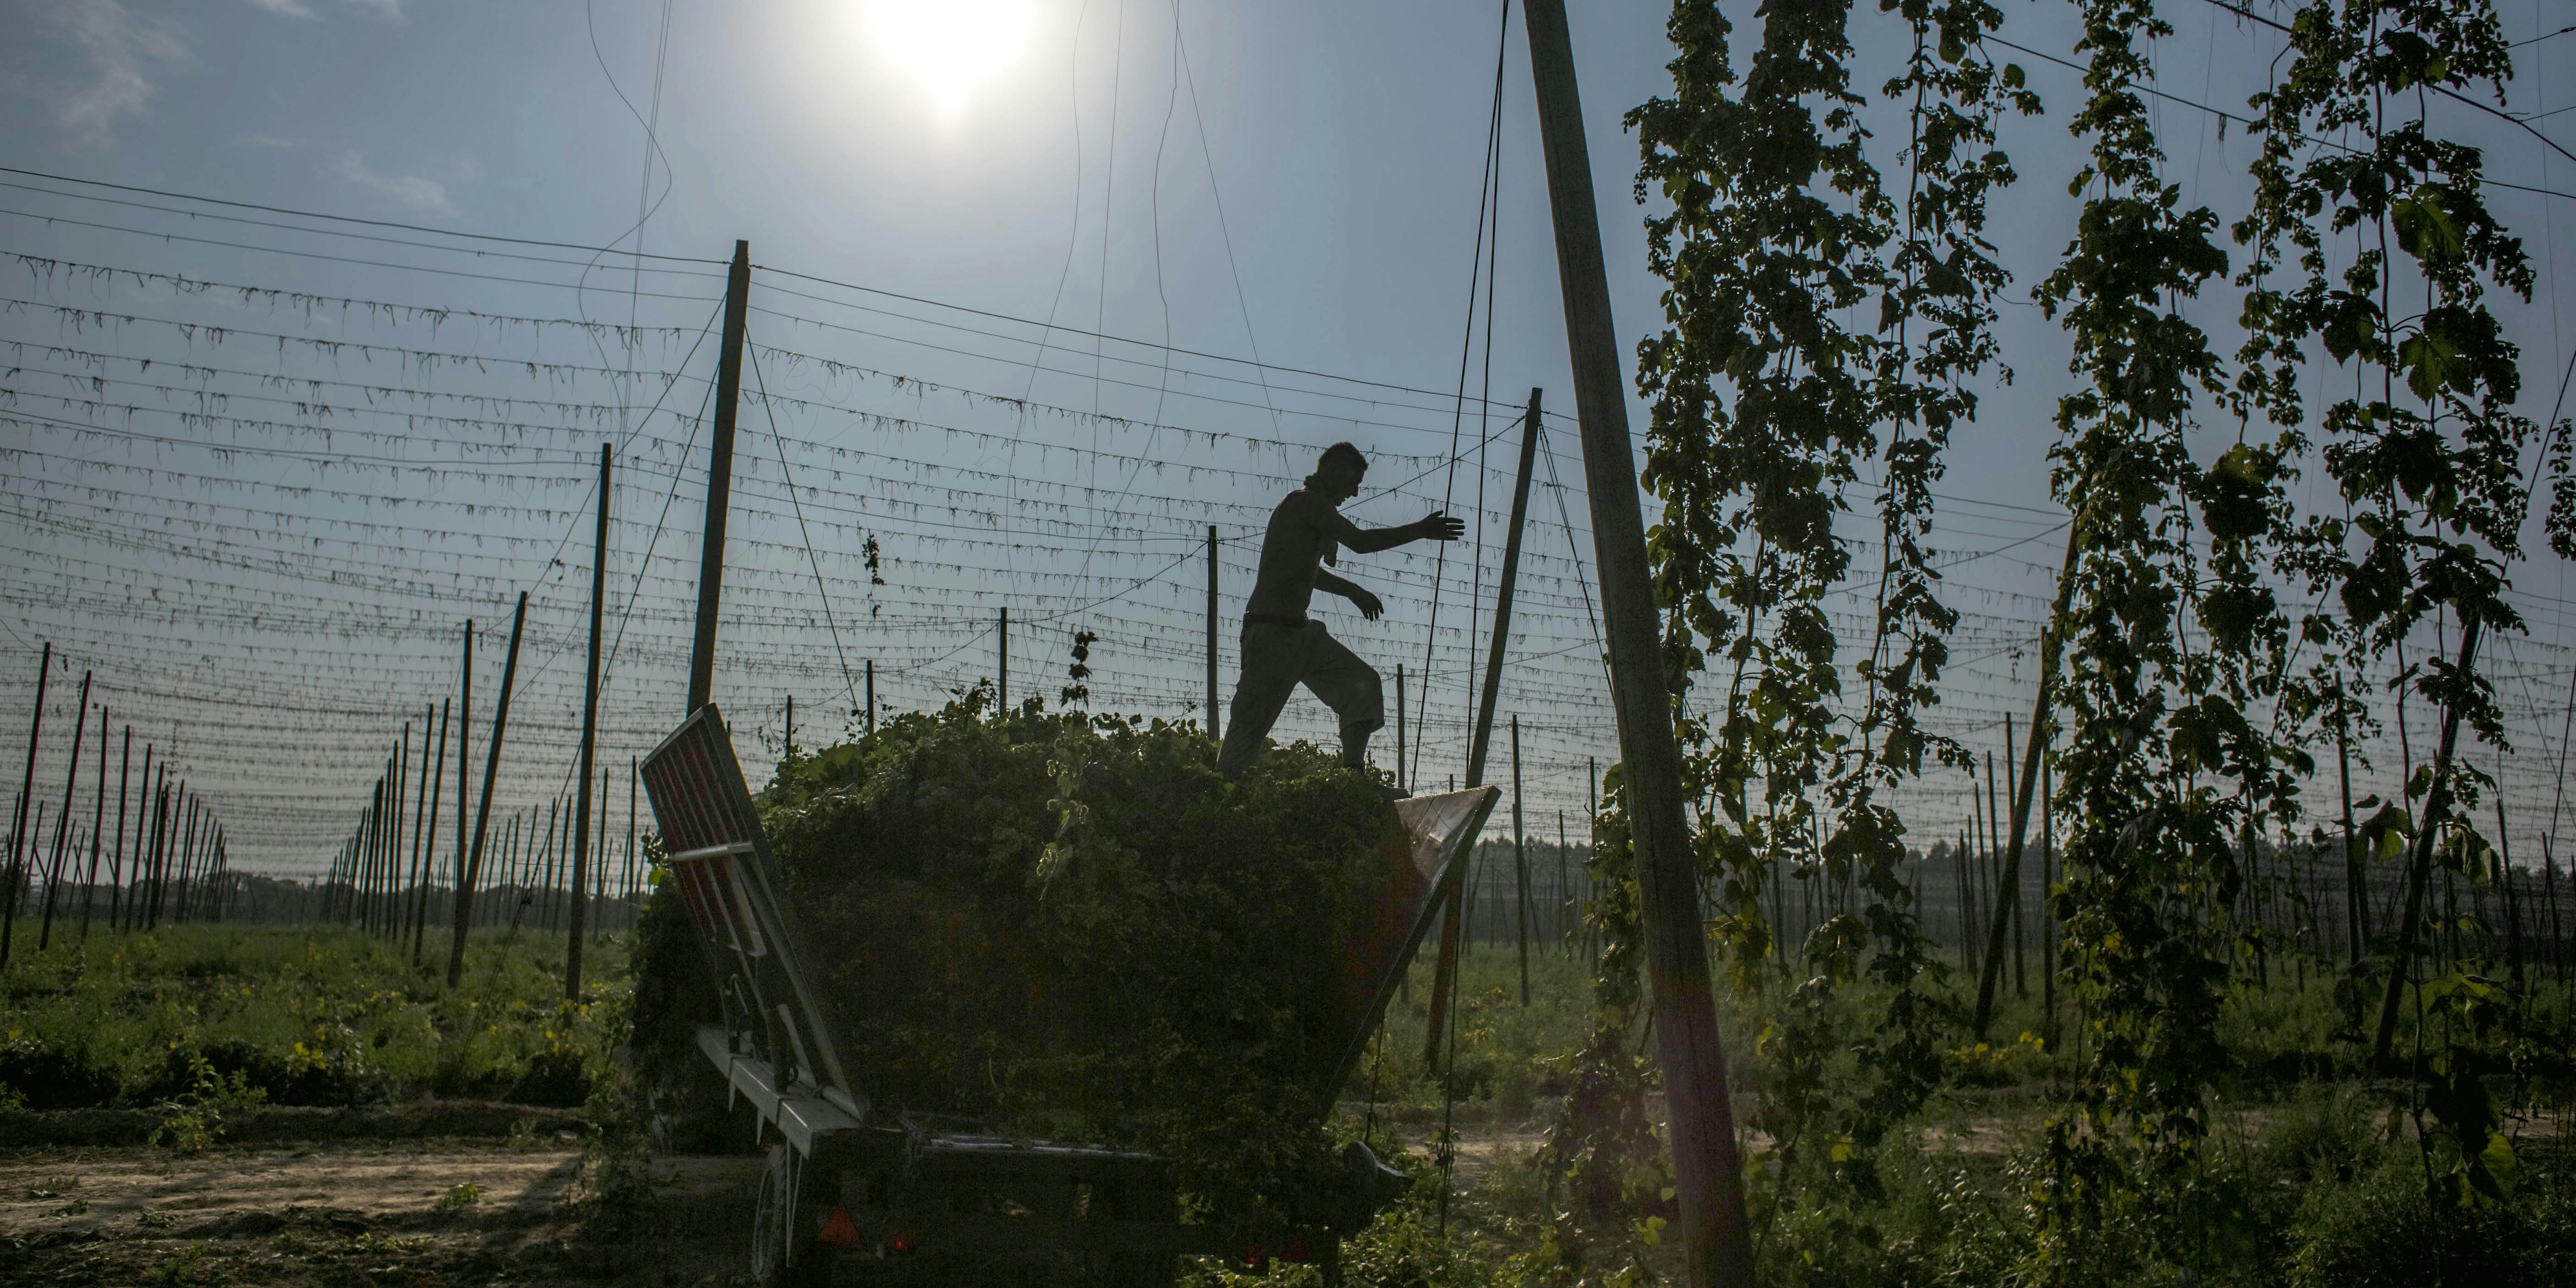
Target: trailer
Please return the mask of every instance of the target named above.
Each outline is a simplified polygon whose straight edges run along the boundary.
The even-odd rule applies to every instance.
[[[1291,1228],[1183,1222],[1171,1165],[1150,1152],[1016,1139],[973,1120],[885,1109],[848,1076],[780,868],[773,860],[719,709],[711,703],[698,709],[644,759],[641,769],[670,870],[715,986],[720,1013],[696,1028],[696,1044],[733,1103],[747,1103],[765,1159],[750,1240],[750,1274],[757,1283],[819,1284],[868,1270],[894,1277],[945,1265],[1020,1266],[1045,1279],[1071,1268],[1101,1283],[1127,1285],[1167,1284],[1185,1255],[1310,1262],[1334,1276],[1340,1242],[1401,1196],[1407,1179],[1355,1142],[1342,1155],[1344,1188],[1318,1223]],[[1496,787],[1394,801],[1387,881],[1340,952],[1329,1034],[1339,1051],[1312,1092],[1320,1123],[1358,1063],[1440,903],[1500,794]]]

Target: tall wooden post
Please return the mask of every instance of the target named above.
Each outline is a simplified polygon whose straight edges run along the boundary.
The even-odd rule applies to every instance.
[[[877,702],[876,698],[874,665],[872,657],[865,662],[865,699],[866,703],[865,730],[871,734],[875,731]]]
[[[1589,862],[1597,853],[1598,789],[1599,774],[1596,756],[1587,756],[1587,860],[1583,870],[1585,880],[1582,887],[1586,901],[1594,888]],[[1584,929],[1586,961],[1597,970],[1599,943],[1588,925]]]
[[[455,804],[456,837],[451,892],[462,904],[469,856],[469,801],[472,778],[470,757],[472,652],[475,624],[469,618],[464,624],[459,696],[456,712],[456,752],[459,769],[459,784]]]
[[[481,865],[492,794],[504,737],[527,603],[527,593],[523,590],[519,595],[501,683],[474,824],[470,856],[461,873],[456,894],[454,926],[447,982],[451,989],[461,984],[465,947],[474,885]]]
[[[393,941],[398,951],[412,935],[416,909],[425,895],[426,864],[432,857],[425,845],[434,820],[434,802],[430,774],[421,772],[430,768],[431,743],[437,732],[435,706],[425,706],[422,725],[423,739],[420,761],[413,771],[415,806],[411,827],[411,853],[407,863],[409,884],[396,901],[393,910]]]
[[[2535,919],[2546,924],[2549,953],[2546,963],[2563,988],[2566,981],[2566,969],[2562,940],[2563,927],[2559,913],[2557,872],[2554,861],[2554,839],[2550,832],[2544,830],[2541,835],[2543,854],[2542,874],[2545,915]]]
[[[383,861],[386,816],[390,811],[388,798],[393,785],[393,762],[390,756],[376,785],[363,830],[363,844],[353,899],[355,921],[362,934],[375,930],[380,879],[378,874]]]
[[[382,894],[377,915],[381,932],[399,943],[399,880],[402,869],[402,848],[405,830],[401,809],[402,797],[408,790],[413,771],[409,761],[409,725],[406,721],[397,745],[392,791],[388,800],[387,841],[381,876]]]
[[[2059,936],[2052,897],[2057,858],[2054,854],[2051,767],[2043,763],[2040,785],[2039,840],[2041,861],[2040,880],[2043,895],[2038,923],[2041,937],[2041,967],[2043,978],[2043,1019],[2045,1040],[2053,1048],[2057,1041],[2057,1023],[2055,1013],[2055,987]]]
[[[49,948],[57,888],[60,884],[64,847],[69,836],[80,758],[85,740],[86,720],[93,672],[85,670],[81,688],[75,732],[67,772],[64,804],[58,817],[56,838],[51,848],[42,910],[39,951]]]
[[[2510,860],[2509,836],[2502,788],[2503,764],[2498,762],[2494,800],[2497,822],[2496,840],[2503,879],[2503,898],[2508,926],[2508,954],[2509,974],[2519,1006],[2524,995],[2525,976],[2521,913],[2515,885],[2516,875]]]
[[[690,714],[711,700],[715,640],[721,593],[725,540],[749,284],[748,242],[738,239],[729,271],[714,407],[701,562],[687,706]]]
[[[609,830],[611,781],[603,770],[598,775],[597,823],[592,851],[594,858],[591,882],[580,894],[586,903],[595,902],[594,890],[605,891],[610,884],[607,874],[610,861]],[[590,933],[596,938],[605,938],[607,920],[604,908],[593,908]]]
[[[1514,836],[1515,876],[1520,1003],[1523,1008],[1530,1006],[1531,996],[1529,980],[1530,903],[1529,892],[1530,870],[1527,857],[1522,798],[1522,770],[1517,715],[1510,720],[1513,786],[1512,820]]]
[[[1571,886],[1568,867],[1570,849],[1564,811],[1560,808],[1556,812],[1559,835],[1559,847],[1557,853],[1556,893],[1557,914],[1554,920],[1554,935],[1561,955],[1571,950],[1566,938],[1572,918]]]
[[[109,730],[108,711],[105,704],[101,704],[102,727],[99,766],[94,794],[94,809],[87,877],[83,885],[82,936],[85,940],[91,927],[97,888],[103,838],[105,770],[108,753]]]
[[[13,820],[7,878],[8,888],[5,896],[0,896],[0,969],[5,969],[11,952],[19,888],[21,884],[23,847],[29,825],[27,813],[33,803],[33,780],[40,740],[44,701],[50,673],[51,646],[49,640],[41,647],[39,680],[33,705],[22,786]]]
[[[1401,791],[1409,790],[1409,778],[1407,757],[1406,668],[1399,662],[1396,679],[1396,731],[1395,786]]]
[[[1544,149],[1595,540],[1616,714],[1624,764],[1624,802],[1632,818],[1641,915],[1652,987],[1653,1022],[1667,1089],[1685,1283],[1695,1287],[1752,1288],[1754,1267],[1724,1054],[1714,1012],[1698,891],[1681,795],[1679,755],[1644,540],[1619,338],[1612,321],[1589,159],[1563,0],[1529,0],[1524,9]]]
[[[1008,610],[1006,606],[999,609],[997,632],[997,712],[1007,712],[1009,708],[1009,625]]]
[[[155,744],[148,743],[142,774],[142,791],[134,804],[133,819],[137,862],[122,887],[124,898],[123,917],[117,924],[121,931],[130,931],[140,924],[140,912],[143,883],[149,852],[148,830],[153,798]],[[320,916],[328,917],[329,884],[326,880]],[[121,850],[124,822],[120,820],[120,846]]]
[[[123,865],[125,842],[129,818],[131,776],[133,767],[131,755],[131,723],[122,727],[119,784],[119,813],[115,844],[110,856],[109,889],[110,898],[109,923],[112,931],[122,931],[123,923],[125,869]],[[147,778],[149,748],[147,744]]]
[[[1469,752],[1466,787],[1471,790],[1483,784],[1501,670],[1508,644],[1522,531],[1533,473],[1541,407],[1541,390],[1532,388],[1525,413],[1516,482],[1486,667],[1476,709]],[[1434,1063],[1439,1053],[1460,951],[1460,925],[1465,909],[1464,881],[1451,885],[1444,910],[1426,1032],[1425,1065]]]
[[[580,999],[586,897],[588,886],[600,659],[602,637],[606,551],[610,536],[612,472],[611,444],[601,444],[600,473],[582,733],[579,754],[578,802],[575,811],[571,883],[567,914],[567,998]],[[789,721],[792,730],[792,697]]]
[[[630,783],[629,816],[625,851],[625,877],[622,887],[622,899],[625,904],[627,928],[631,930],[636,923],[638,907],[636,898],[637,884],[636,862],[637,854],[637,791],[640,780],[640,758],[630,757]]]
[[[2017,888],[2030,807],[2048,734],[2062,643],[2060,625],[2066,618],[2075,588],[2074,574],[2084,547],[2085,523],[2080,509],[2091,479],[2088,473],[2069,494],[2078,502],[2079,511],[2070,521],[2057,589],[2041,638],[2041,650],[2028,739],[2013,791],[2014,805],[2009,844],[2004,856],[2004,877]],[[1973,1019],[1976,1039],[1984,1042],[1990,1018],[1995,964],[1991,952],[1980,977],[1980,1000]]]
[[[2364,870],[2360,853],[2355,847],[2355,828],[2352,805],[2348,727],[2349,710],[2339,704],[2336,734],[2341,788],[2343,841],[2350,965],[2358,966],[2363,956],[2367,934],[2367,898],[2364,892]]]
[[[143,927],[147,932],[158,928],[164,901],[170,836],[171,788],[166,758],[163,765],[162,781],[157,791],[153,809],[154,813],[152,855],[149,902],[144,906]]]
[[[2449,780],[2461,715],[2457,703],[2446,703],[2431,783],[2416,834],[2409,848],[2405,906],[2399,924],[2396,952],[2386,979],[2373,1046],[2375,1064],[2385,1066],[2390,1059],[2401,1000],[2413,971],[2425,889],[2431,865],[2433,850],[2453,799]],[[2463,614],[2458,674],[2471,674],[2481,633],[2482,619],[2474,613]]]
[[[1219,547],[1217,526],[1212,524],[1207,528],[1207,583],[1205,680],[1206,726],[1211,741],[1222,738],[1219,710]],[[1399,733],[1399,765],[1401,761],[1401,737]],[[1401,701],[1399,696],[1399,725]]]
[[[426,912],[431,884],[429,879],[436,860],[436,830],[442,802],[444,765],[447,760],[452,706],[442,701],[439,711],[435,765],[425,798],[427,803],[425,836],[411,921],[412,961],[416,967],[424,947]]]

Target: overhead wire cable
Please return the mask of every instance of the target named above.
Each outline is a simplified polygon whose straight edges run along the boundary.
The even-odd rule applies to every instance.
[[[465,270],[350,257],[142,229],[0,207],[0,216],[11,216],[44,222],[127,234],[168,242],[184,242],[327,262],[556,289],[577,289],[576,283],[470,272]],[[500,256],[582,268],[580,261],[542,260],[521,256]],[[646,297],[703,300],[704,296],[646,293]],[[711,273],[686,273],[682,275],[717,279],[723,275]],[[480,256],[500,254],[496,252],[466,252]],[[674,273],[681,271],[656,269],[650,271]]]
[[[754,351],[752,361],[756,385],[760,392],[765,416],[768,420],[775,452],[781,468],[783,486],[794,508],[806,555],[814,576],[826,623],[829,629],[853,710],[864,710],[852,676],[822,574],[786,457],[783,440],[778,433],[774,413],[768,402],[765,380]]]
[[[1446,513],[1453,503],[1469,363],[1473,352],[1478,292],[1486,262],[1486,241],[1499,149],[1503,82],[1508,44],[1509,0],[1503,0],[1498,21],[1498,46],[1486,139],[1487,148],[1479,183],[1479,199],[1457,385],[1453,403],[1451,439],[1445,473],[1441,512]],[[1417,724],[1427,719],[1447,550],[1446,541],[1438,543],[1424,643],[1423,692],[1417,707]],[[1411,757],[1417,767],[1422,749],[1417,741]],[[1472,620],[1467,655],[1472,667]],[[1410,770],[1402,776],[1407,784],[1416,780]],[[1491,440],[1488,433],[1478,443],[1481,461],[1483,442]],[[1480,540],[1483,514],[1479,508]],[[1491,326],[1488,318],[1489,347]]]
[[[595,248],[585,243],[544,240],[466,231],[246,202],[189,193],[114,183],[1,165],[0,172],[64,183],[270,213],[473,240],[587,252]],[[655,254],[645,257],[639,252],[616,252],[679,263],[725,266],[725,260]],[[352,236],[327,229],[296,229],[325,235]],[[180,212],[204,216],[203,212]]]
[[[1263,390],[1264,404],[1271,411],[1274,433],[1284,434],[1268,380],[1269,367],[1261,360],[1255,328],[1250,315],[1248,294],[1244,287],[1222,199],[1221,186],[1213,162],[1200,99],[1195,90],[1195,80],[1178,11],[1178,0],[1172,0],[1175,46],[1188,96],[1193,108],[1194,122],[1211,188],[1212,203],[1219,223],[1221,239],[1252,359],[1251,364]]]

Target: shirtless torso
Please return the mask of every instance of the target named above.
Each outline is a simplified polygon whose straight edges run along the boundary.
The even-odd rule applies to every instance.
[[[1338,584],[1324,587],[1340,594],[1357,587],[1323,570],[1338,563],[1338,550],[1358,529],[1328,501],[1314,492],[1302,488],[1290,493],[1273,512],[1261,549],[1255,586],[1246,606],[1249,616],[1305,619],[1313,593],[1328,578]]]

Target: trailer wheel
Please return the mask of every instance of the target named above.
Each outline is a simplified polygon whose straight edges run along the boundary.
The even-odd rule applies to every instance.
[[[788,1144],[779,1143],[769,1146],[753,1221],[749,1270],[753,1283],[780,1288],[818,1288],[831,1282],[831,1252],[807,1230],[803,1161]]]

